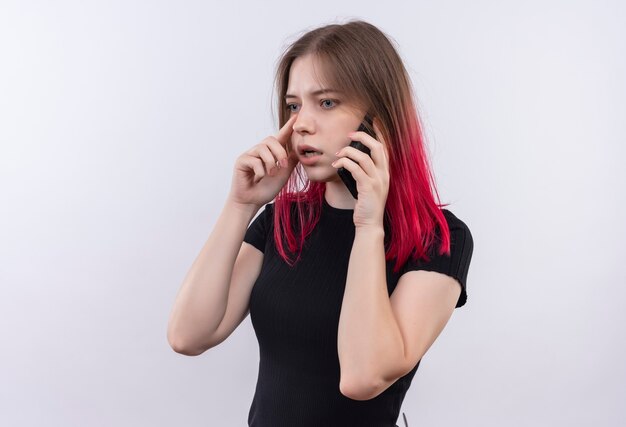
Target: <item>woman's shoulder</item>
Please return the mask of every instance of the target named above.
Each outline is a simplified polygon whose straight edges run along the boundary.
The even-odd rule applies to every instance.
[[[468,226],[465,221],[464,221],[451,211],[449,209],[443,208],[441,210],[445,217],[450,231],[457,231],[461,230],[469,233],[470,231]]]
[[[441,209],[444,215],[448,224],[450,235],[451,251],[452,255],[458,257],[463,264],[468,264],[473,252],[474,240],[469,227],[464,220],[461,219],[451,211],[447,209]]]

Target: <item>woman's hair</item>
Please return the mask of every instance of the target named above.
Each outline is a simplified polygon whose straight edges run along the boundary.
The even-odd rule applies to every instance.
[[[447,222],[440,208],[446,206],[435,202],[434,193],[439,198],[425,149],[423,132],[413,98],[412,85],[401,58],[387,36],[372,24],[360,20],[339,24],[331,24],[308,31],[289,46],[279,60],[276,72],[276,80],[280,129],[291,116],[284,102],[290,70],[295,58],[311,54],[322,64],[326,86],[344,92],[347,101],[376,117],[383,138],[388,145],[390,178],[384,216],[386,261],[396,258],[394,272],[398,271],[413,253],[415,259],[429,259],[430,249],[440,240],[439,254],[450,254],[450,238]],[[313,231],[320,217],[326,183],[309,181],[302,172],[302,166],[298,164],[288,181],[275,198],[273,224],[276,247],[281,257],[291,265],[299,260],[305,239]],[[295,262],[291,261],[285,249],[283,235],[289,251],[298,255]],[[297,220],[298,236],[294,233],[292,222],[294,215]]]

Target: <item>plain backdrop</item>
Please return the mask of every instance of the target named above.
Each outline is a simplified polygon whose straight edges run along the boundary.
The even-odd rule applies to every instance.
[[[282,50],[304,32],[324,24],[363,18],[391,36],[410,74],[424,123],[441,200],[471,228],[475,246],[468,276],[468,303],[455,311],[445,330],[426,354],[402,405],[410,426],[625,426],[626,377],[624,243],[626,98],[626,4],[621,1],[316,1],[312,2],[88,1],[4,1],[0,2],[0,297],[0,424],[10,426],[245,426],[257,379],[258,345],[249,318],[221,345],[195,358],[174,353],[166,339],[167,319],[182,280],[211,231],[229,191],[235,157],[278,130],[273,84],[276,63]]]

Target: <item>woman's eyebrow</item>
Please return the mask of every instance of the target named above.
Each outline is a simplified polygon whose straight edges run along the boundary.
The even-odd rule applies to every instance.
[[[309,96],[314,96],[326,93],[341,93],[343,92],[338,90],[332,89],[320,89],[315,91],[309,92]],[[286,94],[284,99],[291,98],[297,98],[297,96],[292,94]]]

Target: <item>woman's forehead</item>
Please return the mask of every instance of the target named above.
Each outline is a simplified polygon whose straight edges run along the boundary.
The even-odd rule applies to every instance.
[[[295,59],[290,68],[288,79],[290,88],[292,86],[308,86],[309,92],[321,89],[334,89],[329,87],[329,81],[328,76],[333,74],[328,72],[329,68],[318,58],[312,54],[308,54]],[[287,93],[291,93],[288,89]]]
[[[287,82],[287,88],[285,92],[285,99],[300,98],[307,98],[312,99],[321,95],[335,95],[341,99],[344,103],[344,107],[352,106],[356,111],[360,112],[364,107],[365,100],[356,93],[353,93],[346,89],[333,78],[335,71],[331,64],[318,55],[309,53],[305,55],[297,57],[291,65]]]

